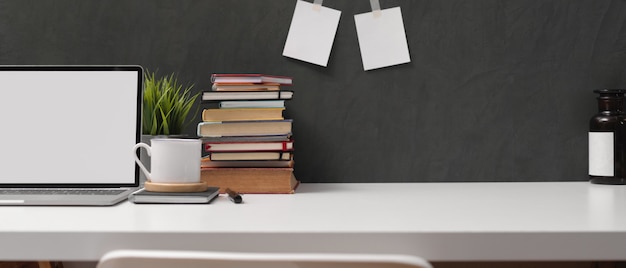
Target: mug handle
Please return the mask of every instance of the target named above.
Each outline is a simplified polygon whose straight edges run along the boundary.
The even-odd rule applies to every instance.
[[[145,175],[148,180],[151,180],[151,175],[150,173],[143,164],[136,153],[137,149],[143,148],[146,149],[148,157],[149,156],[151,156],[151,148],[148,144],[144,143],[137,143],[133,148],[133,154],[135,161]]]

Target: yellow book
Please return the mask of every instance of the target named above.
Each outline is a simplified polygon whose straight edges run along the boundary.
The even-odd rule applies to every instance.
[[[283,114],[284,108],[212,108],[210,109],[204,109],[202,115],[202,120],[206,122],[236,121],[265,120],[280,120],[284,119]]]
[[[230,121],[202,122],[198,123],[197,134],[201,137],[214,137],[237,136],[257,136],[280,135],[287,135],[291,134],[292,128],[292,119],[285,119],[283,120],[265,120],[243,121]]]

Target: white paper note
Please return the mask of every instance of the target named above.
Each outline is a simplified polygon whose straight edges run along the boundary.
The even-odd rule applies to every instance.
[[[380,11],[381,13],[375,14],[371,12],[360,14],[354,16],[364,70],[369,70],[411,62],[400,7],[395,8],[385,9]]]
[[[340,11],[303,1],[297,1],[295,9],[283,52],[283,56],[292,58],[319,65],[326,67],[328,62],[333,43],[337,29],[341,13]]]

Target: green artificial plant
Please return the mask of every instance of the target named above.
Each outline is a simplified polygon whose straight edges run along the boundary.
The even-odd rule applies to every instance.
[[[186,122],[187,117],[200,93],[193,95],[191,91],[193,84],[185,87],[179,82],[175,73],[170,74],[169,76],[157,77],[156,73],[151,73],[146,70],[144,82],[143,107],[143,134],[148,135],[180,135],[188,122]]]

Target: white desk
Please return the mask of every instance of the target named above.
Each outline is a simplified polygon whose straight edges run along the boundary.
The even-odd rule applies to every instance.
[[[626,187],[595,185],[585,182],[537,183],[399,183],[377,184],[302,184],[295,195],[244,195],[244,204],[235,205],[222,195],[210,205],[136,205],[126,202],[113,207],[0,207],[0,260],[97,260],[106,251],[122,248],[160,248],[268,252],[275,251],[298,252],[376,252],[417,254],[432,261],[535,260],[626,260]]]

